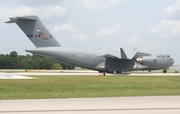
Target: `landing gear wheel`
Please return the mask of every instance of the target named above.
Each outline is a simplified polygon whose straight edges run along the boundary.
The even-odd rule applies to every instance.
[[[163,70],[163,73],[167,73],[167,70]]]
[[[106,72],[103,72],[103,76],[106,76]]]
[[[122,71],[116,71],[116,73],[122,73]]]

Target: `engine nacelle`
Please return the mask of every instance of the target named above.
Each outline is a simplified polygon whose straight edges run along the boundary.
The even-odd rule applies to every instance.
[[[143,65],[147,65],[151,64],[156,63],[157,59],[155,57],[149,56],[145,56],[143,57],[139,57],[135,59],[136,62]]]
[[[137,63],[143,64],[141,63],[143,63],[143,59],[144,58],[140,57],[135,59]]]

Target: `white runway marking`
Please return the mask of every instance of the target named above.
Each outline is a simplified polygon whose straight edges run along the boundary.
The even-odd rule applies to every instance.
[[[25,76],[19,75],[12,73],[2,73],[4,74],[0,74],[0,79],[37,79],[37,78]]]

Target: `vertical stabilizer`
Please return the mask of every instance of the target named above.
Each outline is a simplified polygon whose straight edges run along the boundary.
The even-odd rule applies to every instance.
[[[42,23],[38,17],[39,16],[24,16],[20,17],[14,17],[9,19],[11,20],[5,23],[16,23],[21,29],[25,34],[32,42],[36,47],[52,47],[56,46],[60,47],[61,46],[48,30],[46,28]]]

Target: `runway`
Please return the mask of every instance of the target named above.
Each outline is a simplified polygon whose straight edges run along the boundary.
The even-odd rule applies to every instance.
[[[0,114],[53,114],[104,114],[135,114],[179,114],[180,112],[180,96],[153,96],[149,97],[123,97],[101,98],[80,98],[58,99],[46,99],[24,100],[1,100],[0,103]]]
[[[1,70],[0,75],[1,76],[10,76],[14,75],[18,76],[16,75],[23,76],[52,76],[50,75],[57,76],[102,76],[103,74],[96,71],[90,70],[30,70],[29,72],[25,72],[25,70],[11,70],[13,71],[9,70]],[[180,76],[180,73],[175,73],[171,71],[172,72],[167,73],[163,73],[158,71],[158,72],[156,71],[152,71],[154,72],[124,72],[119,74],[113,73],[106,73],[107,76]]]

